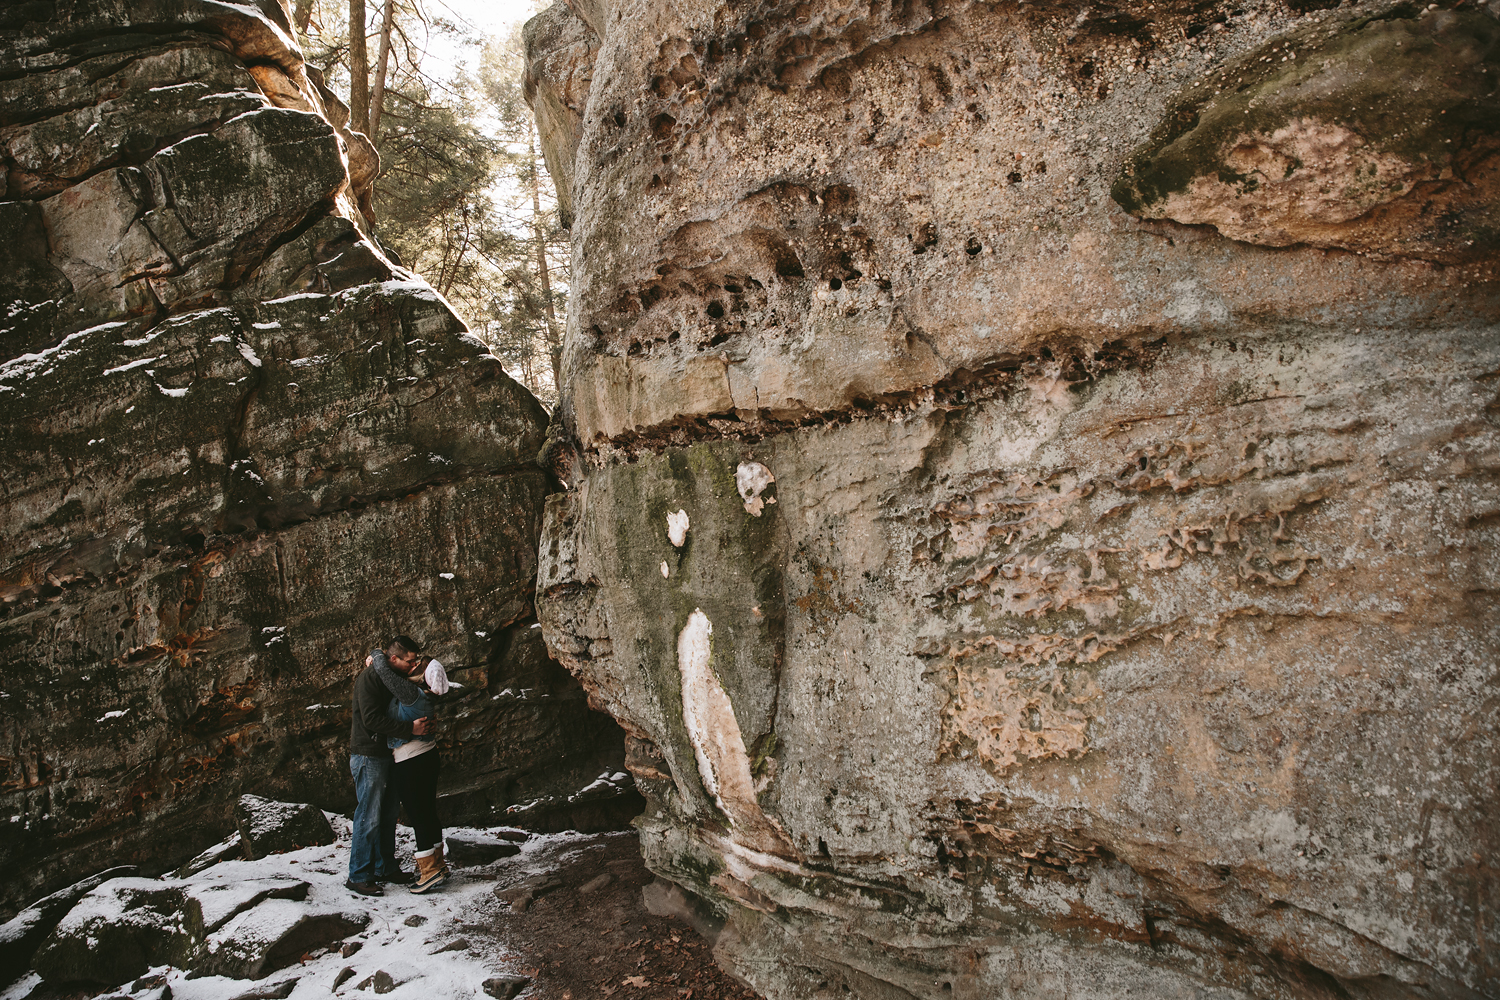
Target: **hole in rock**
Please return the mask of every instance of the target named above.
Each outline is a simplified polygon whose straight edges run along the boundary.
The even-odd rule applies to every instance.
[[[617,111],[613,116],[613,121],[617,127],[622,127],[626,124],[627,118],[623,111]]]
[[[975,238],[971,237],[968,241],[966,247],[966,253],[971,256],[978,255],[983,249],[981,243]]]
[[[788,249],[785,255],[778,256],[775,263],[775,270],[779,276],[787,278],[801,278],[806,276],[800,261],[796,255]]]
[[[829,280],[829,288],[835,291],[839,290],[843,287],[843,283],[841,279],[835,277]]]
[[[714,319],[719,319],[723,317],[725,312],[721,303],[717,301],[713,301],[708,306],[706,310],[708,316]]]

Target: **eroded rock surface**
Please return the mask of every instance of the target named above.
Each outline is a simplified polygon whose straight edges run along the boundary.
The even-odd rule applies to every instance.
[[[570,822],[571,797],[620,764],[621,736],[613,723],[587,709],[581,688],[547,657],[533,620],[535,545],[550,477],[534,463],[548,417],[426,283],[391,263],[368,234],[368,192],[378,166],[367,139],[346,129],[347,113],[304,64],[281,6],[177,0],[105,4],[62,1],[9,6],[0,21],[0,448],[4,453],[0,561],[0,828],[0,914],[119,860],[155,871],[184,862],[232,829],[232,804],[246,790],[339,810],[353,806],[346,762],[351,678],[369,647],[399,629],[429,641],[459,686],[444,711],[446,818],[506,818],[508,806],[530,807],[516,821],[550,826]],[[607,802],[589,802],[594,825],[619,822]]]
[[[630,734],[627,763],[650,803],[640,825],[648,864],[726,917],[718,958],[769,996],[964,997],[1465,997],[1497,995],[1495,766],[1497,434],[1495,242],[1472,163],[1488,162],[1494,89],[1489,74],[1494,11],[1473,5],[1175,4],[673,4],[640,0],[573,15],[556,6],[530,31],[532,73],[567,70],[536,93],[588,93],[546,148],[577,213],[563,400],[549,452],[570,489],[548,501],[537,592],[547,643]],[[1326,169],[1316,199],[1296,171],[1217,200],[1232,214],[1193,216],[1117,185],[1175,154],[1159,145],[1203,129],[1195,170],[1214,180],[1234,107],[1354,128],[1317,112],[1386,74],[1421,96],[1407,108],[1403,179],[1349,191]],[[1408,58],[1353,66],[1360,30]],[[1368,131],[1341,149],[1392,149],[1392,135]],[[582,36],[598,51],[587,73],[576,63]],[[1424,116],[1472,115],[1454,131]],[[1242,94],[1225,78],[1256,64]]]

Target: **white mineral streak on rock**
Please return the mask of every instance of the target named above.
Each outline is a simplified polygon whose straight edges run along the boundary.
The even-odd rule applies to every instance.
[[[689,526],[689,517],[685,510],[679,508],[678,512],[667,514],[667,535],[674,547],[682,547],[685,543]]]
[[[701,609],[695,609],[678,638],[678,658],[682,681],[684,722],[693,746],[703,784],[726,815],[733,817],[721,794],[718,765],[731,745],[737,745],[740,757],[745,757],[742,738],[729,700],[710,667],[712,624]],[[681,541],[674,537],[674,544],[681,545]]]
[[[764,815],[758,803],[747,750],[730,700],[711,667],[712,624],[701,609],[695,609],[678,638],[678,660],[682,681],[683,716],[703,784],[730,822],[735,837],[756,850],[785,853],[788,849],[783,833]]]
[[[775,503],[775,498],[760,499],[760,495],[771,483],[775,482],[775,477],[766,466],[757,462],[745,462],[738,465],[736,472],[737,489],[747,512],[758,517],[767,503]]]
[[[663,560],[660,565],[660,571],[663,578],[669,578],[669,567],[667,561]]]

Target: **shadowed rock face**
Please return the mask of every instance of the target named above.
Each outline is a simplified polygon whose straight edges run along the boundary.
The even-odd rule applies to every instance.
[[[528,31],[535,100],[555,111],[548,164],[577,212],[563,400],[549,450],[570,490],[548,501],[539,568],[539,609],[548,645],[629,733],[627,761],[650,804],[639,824],[649,864],[727,917],[718,958],[770,996],[962,996],[1467,997],[1496,995],[1495,788],[1497,337],[1494,240],[1421,223],[1421,211],[1482,190],[1458,162],[1487,149],[1493,87],[1450,79],[1491,65],[1487,11],[1303,4],[925,4],[675,5],[642,0],[541,14]],[[1286,178],[1209,195],[1238,215],[1181,213],[1171,193],[1217,177],[1234,100],[1270,110],[1254,126],[1277,144],[1285,121],[1367,129],[1344,149],[1404,157],[1405,179],[1370,194]],[[1414,94],[1401,138],[1328,111],[1388,73]],[[1146,191],[1145,178],[1208,128],[1191,164]],[[1424,116],[1468,115],[1456,131]],[[1350,63],[1389,49],[1399,63]]]
[[[423,281],[393,265],[365,233],[375,154],[332,95],[308,77],[280,6],[163,2],[23,4],[0,16],[0,449],[6,457],[0,479],[0,687],[0,914],[120,858],[158,869],[181,862],[230,830],[232,802],[245,790],[341,810],[353,805],[346,758],[351,678],[368,648],[398,630],[426,639],[462,687],[445,711],[445,814],[450,820],[505,817],[535,825],[618,822],[608,803],[573,796],[621,759],[618,727],[587,708],[580,686],[548,659],[533,621],[535,543],[550,476],[534,464],[548,416]]]

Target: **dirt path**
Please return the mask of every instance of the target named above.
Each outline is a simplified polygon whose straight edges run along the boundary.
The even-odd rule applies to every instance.
[[[544,872],[557,882],[519,909],[497,897],[494,918],[483,925],[487,934],[514,951],[533,983],[523,996],[540,1000],[581,1000],[600,996],[626,1000],[675,997],[684,1000],[750,1000],[759,996],[717,968],[708,943],[682,921],[651,915],[643,906],[642,889],[654,878],[642,862],[635,833],[606,833],[549,846],[531,855],[525,867],[493,865],[497,891],[512,896]]]

